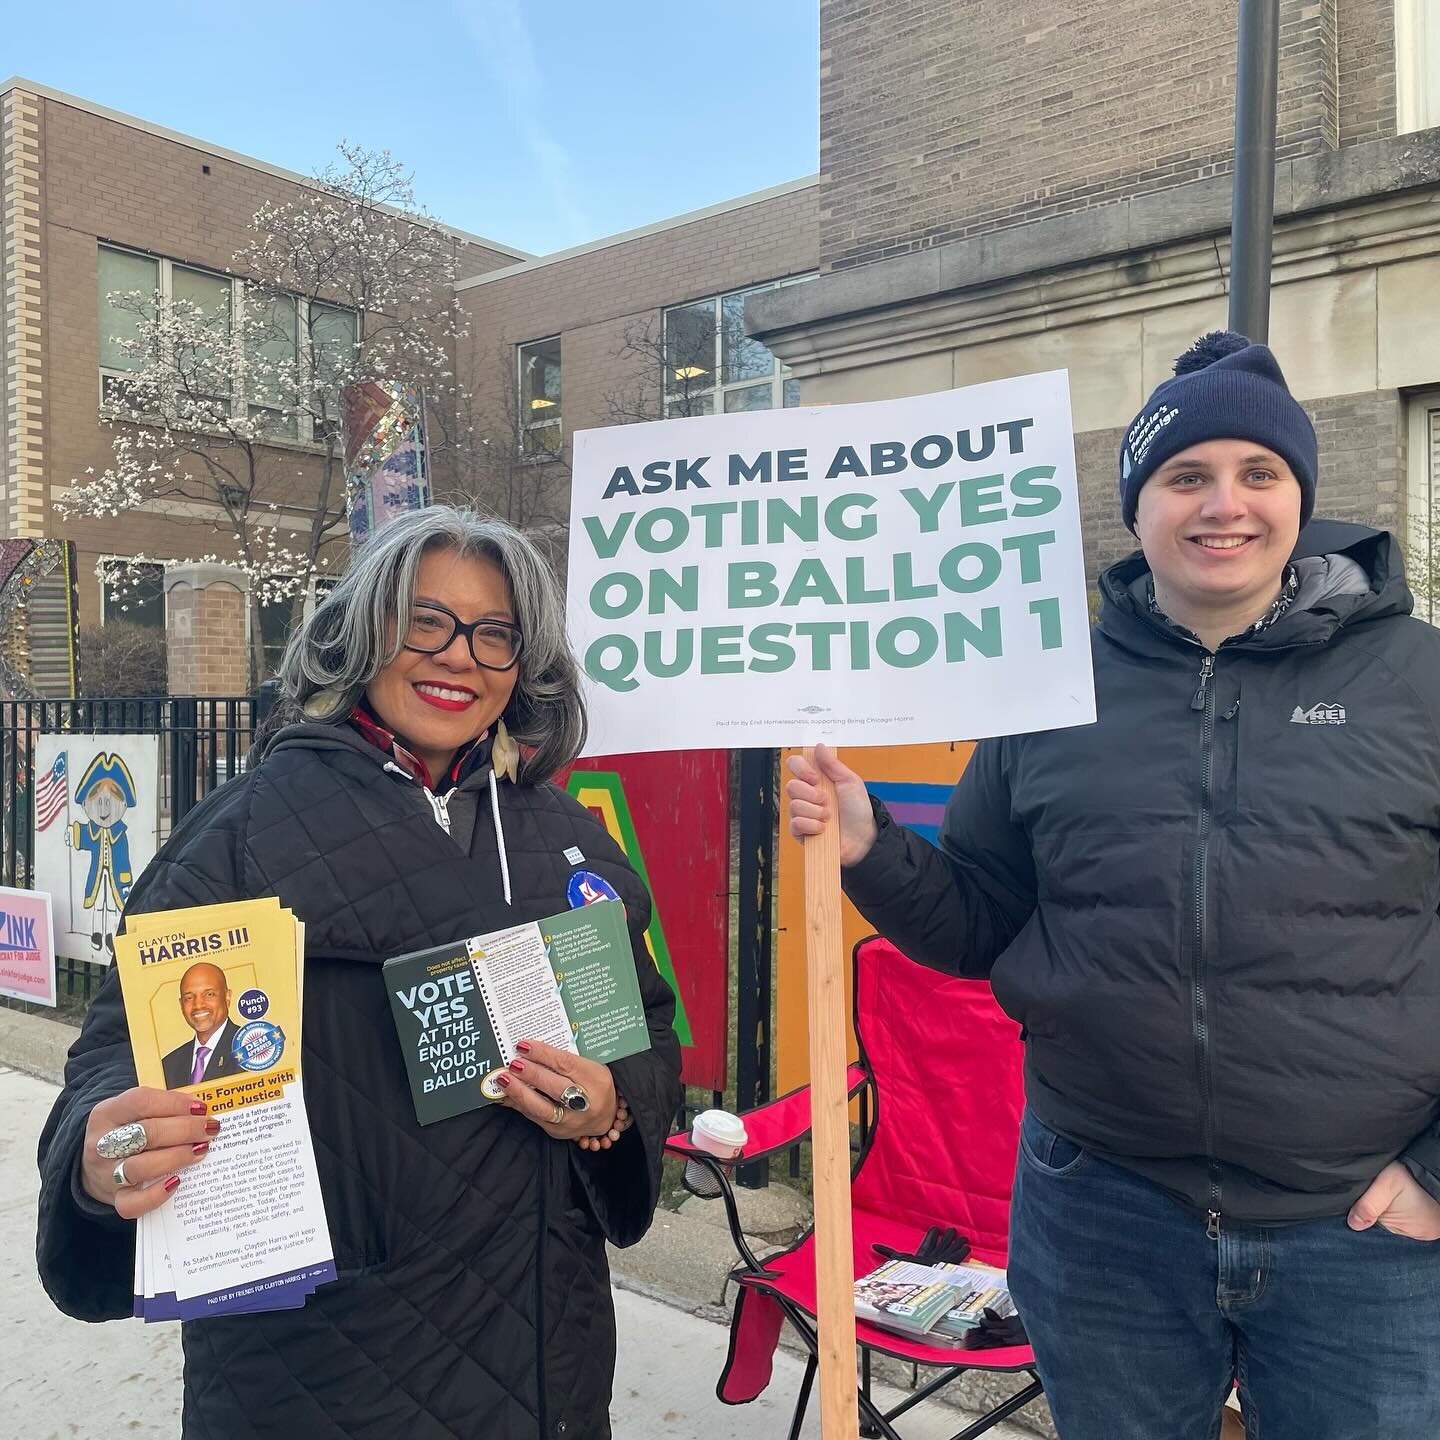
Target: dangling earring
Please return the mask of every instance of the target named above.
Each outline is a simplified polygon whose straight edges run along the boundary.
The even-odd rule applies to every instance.
[[[518,783],[518,769],[520,758],[520,753],[518,745],[508,732],[503,719],[496,719],[491,754],[491,765],[496,774],[510,780],[512,784]]]
[[[323,689],[316,692],[306,699],[301,708],[307,718],[322,722],[332,719],[344,706],[346,696],[344,691],[333,689]]]

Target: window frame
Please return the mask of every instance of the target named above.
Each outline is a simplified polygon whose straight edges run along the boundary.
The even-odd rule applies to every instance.
[[[1403,135],[1440,125],[1440,17],[1428,0],[1395,0],[1394,9],[1396,111],[1397,134]]]
[[[103,575],[99,577],[100,623],[102,627],[111,620],[142,624],[146,622],[133,621],[118,605],[113,615],[109,613],[107,602],[108,581]],[[166,563],[162,560],[140,562],[152,567],[160,576],[160,631],[165,634],[168,624],[168,599],[164,585]],[[113,553],[99,555],[98,560],[99,567],[107,567],[113,564],[128,567],[135,563],[134,557]]]
[[[661,314],[661,406],[664,419],[696,412],[685,409],[697,400],[709,397],[710,409],[700,413],[712,415],[743,412],[725,410],[725,400],[728,395],[768,384],[771,388],[771,403],[763,409],[787,408],[784,402],[787,382],[795,379],[789,367],[771,351],[775,366],[771,376],[727,381],[724,377],[725,351],[725,301],[769,292],[814,279],[816,274],[810,272],[748,286],[735,290],[699,297],[663,307]],[[669,354],[670,315],[707,304],[712,307],[714,340],[712,383],[677,394],[671,391]]]
[[[343,574],[316,571],[311,575],[308,589],[303,602],[301,620],[302,625],[310,620],[322,596],[321,586],[325,594],[343,579]],[[253,634],[253,609],[247,602],[245,609],[247,654],[252,646]]]
[[[297,296],[297,346],[302,345],[308,350],[314,350],[315,309],[325,313],[347,315],[352,322],[354,349],[359,352],[364,338],[360,312],[351,307],[329,301],[306,299],[302,301]],[[342,443],[343,417],[337,390],[336,397],[336,412],[329,420],[334,427],[333,435],[337,444]],[[312,411],[309,416],[312,434],[310,442],[319,448],[325,445],[327,437],[319,432],[320,423]],[[314,384],[318,363],[312,353],[305,368]]]
[[[100,404],[104,409],[109,403],[105,396],[105,380],[109,378],[124,381],[133,372],[99,364],[100,356],[106,341],[99,316],[100,296],[99,284],[100,276],[100,254],[105,251],[127,255],[155,264],[157,281],[156,289],[162,296],[161,306],[169,303],[164,289],[169,283],[169,277],[161,257],[142,250],[97,241],[97,285],[96,290],[97,312],[97,364],[99,371],[99,386]]]
[[[522,463],[539,464],[552,463],[562,456],[564,442],[563,361],[563,331],[515,343],[515,391],[517,416],[516,457]],[[525,381],[524,360],[526,351],[552,342],[559,346],[560,354],[558,365],[561,375],[561,399],[559,403],[560,414],[533,421],[528,419],[525,404]],[[527,437],[549,430],[554,430],[555,443],[539,453],[527,451]]]
[[[1421,591],[1414,593],[1416,617],[1434,625],[1440,623],[1440,558],[1440,536],[1436,533],[1440,522],[1440,428],[1440,388],[1428,388],[1407,394],[1406,537],[1407,562],[1417,544],[1427,549],[1426,577]],[[1413,582],[1418,567],[1413,563],[1406,564]]]
[[[231,345],[244,343],[240,325],[245,311],[247,287],[254,288],[244,276],[223,273],[209,267],[133,247],[97,239],[97,317],[99,302],[99,252],[110,251],[134,256],[158,263],[158,291],[162,311],[172,305],[174,298],[174,271],[176,267],[226,282],[230,287]],[[295,410],[295,436],[279,434],[269,438],[269,443],[323,450],[327,442],[308,407]],[[310,298],[288,291],[282,292],[295,303],[297,372],[314,374],[308,357],[311,343]],[[132,372],[98,364],[98,403],[103,414],[112,408],[105,394],[106,379],[123,383]],[[363,314],[348,305],[318,299],[313,303],[324,311],[349,313],[354,319],[357,348],[363,339]],[[230,416],[236,419],[245,417],[251,403],[242,386],[230,398]],[[97,363],[102,338],[97,331]],[[275,407],[260,406],[268,411]]]

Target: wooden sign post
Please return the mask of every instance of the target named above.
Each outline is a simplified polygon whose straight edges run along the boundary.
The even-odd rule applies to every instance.
[[[822,774],[821,787],[831,817],[823,832],[804,840],[804,851],[815,1242],[821,1431],[823,1440],[855,1440],[858,1434],[848,1112],[845,997],[839,878],[839,828],[835,790]],[[806,761],[815,764],[814,748],[804,749]]]

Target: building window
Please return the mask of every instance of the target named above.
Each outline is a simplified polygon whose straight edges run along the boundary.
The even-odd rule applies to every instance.
[[[359,347],[358,317],[353,310],[312,301],[308,306],[308,327],[310,351],[312,358],[312,434],[317,443],[332,437],[338,439],[341,432],[340,391],[346,380],[354,374]]]
[[[277,674],[287,644],[296,624],[295,596],[270,603],[262,602],[259,608],[265,671],[264,679]],[[337,577],[317,575],[312,577],[310,591],[300,610],[300,619],[306,619],[312,614],[315,606],[339,582]]]
[[[159,262],[153,258],[100,246],[98,257],[99,359],[102,379],[102,399],[113,402],[122,398],[127,375],[143,368],[148,358],[140,348],[160,290]]]
[[[522,344],[517,347],[519,445],[522,458],[542,459],[559,457],[563,441],[561,368],[561,338],[554,337]]]
[[[266,433],[284,439],[298,439],[299,418],[293,409],[299,370],[297,308],[296,298],[288,295],[264,295],[251,291],[244,298],[250,316],[245,338],[246,351],[245,386],[249,417],[263,422]]]
[[[264,679],[276,674],[290,635],[294,627],[294,598],[289,598],[273,603],[262,603],[259,608],[265,671]]]
[[[673,307],[664,311],[664,404],[666,417],[702,415],[791,407],[799,404],[799,384],[764,344],[744,333],[745,302],[755,294],[813,278],[808,275]]]
[[[1406,573],[1415,601],[1414,615],[1431,623],[1440,625],[1440,389],[1410,395],[1408,402],[1408,443]]]
[[[161,564],[127,562],[118,557],[105,557],[101,563],[101,624],[122,621],[163,630],[165,625],[164,568]]]
[[[233,281],[228,277],[175,264],[170,267],[171,303],[174,308],[187,307],[187,318],[193,317],[208,338],[174,355],[175,381],[191,413],[216,413],[230,408],[233,403],[230,382],[233,374],[228,355],[232,337]]]
[[[1440,125],[1440,9],[1430,0],[1396,0],[1395,11],[1397,129],[1402,135]]]
[[[163,377],[169,399],[155,406],[174,404],[173,422],[181,425],[222,414],[257,417],[276,438],[319,444],[340,433],[339,389],[352,372],[360,336],[359,316],[353,310],[286,294],[272,295],[249,288],[238,278],[102,244],[98,248],[99,359],[101,404],[124,404],[126,384],[152,360],[139,349],[157,306],[200,324],[201,338],[168,358]],[[230,352],[241,308],[245,309],[245,366],[239,375]],[[296,406],[306,384],[311,397]]]

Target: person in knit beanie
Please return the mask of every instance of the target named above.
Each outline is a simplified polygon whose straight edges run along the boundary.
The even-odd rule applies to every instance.
[[[1095,724],[981,739],[930,836],[906,828],[828,746],[788,760],[789,833],[801,841],[838,820],[842,889],[872,927],[912,962],[989,984],[1025,1044],[1025,1094],[1007,1237],[1007,1280],[1062,1440],[1211,1440],[1225,1396],[1238,1389],[1248,1434],[1279,1440],[1430,1440],[1440,1435],[1440,852],[1440,629],[1416,620],[1395,535],[1313,515],[1318,467],[1316,435],[1269,348],[1220,331],[1198,339],[1125,430],[1119,462],[1120,513],[1141,547],[1098,577],[1102,604],[1092,636]],[[925,1143],[965,1147],[979,1134],[938,1075]],[[1016,1138],[991,1106],[986,1143]],[[896,1043],[932,1019],[897,1015]]]

